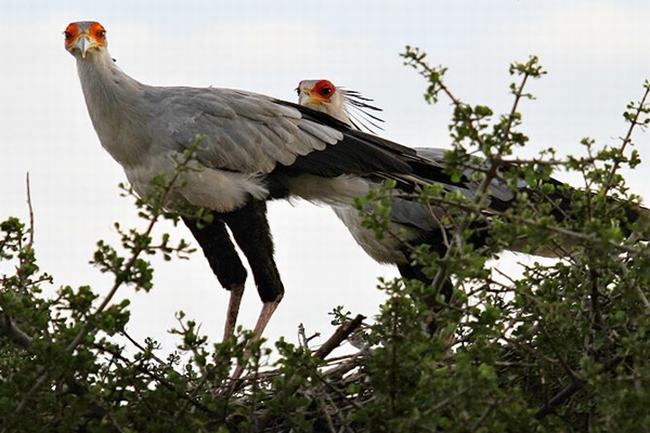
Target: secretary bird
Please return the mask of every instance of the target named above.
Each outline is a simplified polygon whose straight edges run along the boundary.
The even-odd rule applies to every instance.
[[[435,206],[428,206],[417,201],[394,197],[391,204],[390,232],[402,234],[401,240],[394,236],[385,236],[379,239],[372,230],[363,227],[362,219],[357,209],[349,205],[336,205],[332,206],[335,213],[347,227],[353,237],[369,256],[379,262],[396,265],[403,277],[417,279],[425,283],[431,283],[431,279],[425,275],[421,266],[410,259],[411,247],[427,243],[442,256],[446,252],[446,247],[441,236],[440,217],[445,211]],[[302,80],[296,89],[301,105],[326,113],[354,129],[375,132],[383,121],[375,113],[382,110],[370,104],[373,100],[363,96],[357,91],[336,87],[329,79]],[[488,206],[493,206],[497,210],[504,210],[515,200],[517,192],[498,179],[489,184],[489,196]],[[570,247],[571,239],[565,239],[562,248],[532,249],[525,240],[520,244],[511,245],[507,248],[515,252],[523,251],[537,255],[548,257],[559,257],[566,255],[567,247]],[[446,149],[438,148],[416,148],[417,155],[429,160],[432,165],[443,165]],[[631,222],[642,216],[647,221],[650,217],[650,210],[638,206],[633,208],[625,208]],[[454,185],[446,184],[447,189],[453,188],[469,197],[473,197],[475,184],[469,183],[459,183]],[[554,216],[561,220],[565,215],[561,208],[570,206],[570,197],[556,196],[551,198],[559,201],[559,211]],[[448,278],[441,289],[441,293],[446,300],[450,299],[453,286]],[[521,180],[518,186],[520,190],[528,190],[526,181]],[[467,178],[471,179],[473,170],[469,167],[464,170]],[[547,181],[557,186],[562,183],[554,179]],[[472,239],[479,243],[485,240],[484,236]]]
[[[80,81],[90,117],[102,145],[123,168],[136,193],[144,197],[152,190],[151,179],[161,174],[172,177],[176,168],[176,157],[186,150],[198,134],[205,137],[197,150],[193,169],[182,174],[182,182],[171,191],[168,206],[187,205],[211,210],[216,218],[205,227],[190,218],[183,219],[197,240],[219,281],[231,293],[224,331],[226,339],[234,329],[246,277],[246,272],[226,231],[226,224],[249,262],[263,306],[254,329],[255,335],[260,336],[284,294],[284,288],[273,257],[273,244],[266,216],[266,200],[294,197],[337,205],[348,204],[353,197],[364,196],[372,185],[385,179],[396,180],[399,189],[412,193],[419,182],[449,181],[438,164],[420,156],[412,149],[356,130],[326,114],[292,103],[245,91],[215,88],[161,87],[145,85],[125,74],[113,61],[107,49],[106,29],[98,22],[86,21],[70,23],[64,33],[66,50],[75,57]]]

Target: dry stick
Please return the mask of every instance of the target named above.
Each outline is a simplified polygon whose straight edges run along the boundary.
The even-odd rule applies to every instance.
[[[30,180],[29,171],[26,174],[26,191],[28,210],[29,214],[30,230],[29,241],[28,245],[31,247],[33,246],[34,238],[34,215],[31,197]]]
[[[124,282],[124,278],[121,273],[116,275],[114,283],[108,293],[92,315],[96,316],[101,313],[109,304],[119,288]],[[20,413],[32,396],[45,383],[49,376],[48,372],[44,372],[39,377],[31,388],[27,392],[15,410],[16,414]],[[87,321],[83,323],[78,332],[70,343],[66,348],[66,352],[72,352],[79,346],[90,329]],[[125,273],[131,270],[146,247],[138,247],[133,253],[131,257],[123,268]],[[178,179],[181,171],[177,171],[163,192],[160,203],[164,204],[174,184]],[[155,213],[143,235],[144,238],[149,238],[154,227],[163,212]],[[189,155],[182,164],[188,164],[190,157]]]
[[[27,250],[33,253],[34,229],[34,218],[31,200],[29,174],[27,171],[26,176],[26,201],[28,205],[29,219],[29,236],[27,245],[23,247],[22,240],[22,234],[18,241],[18,244],[21,251]],[[28,280],[25,275],[25,268],[28,260],[24,255],[20,254],[18,256],[19,260],[19,264],[16,271],[16,274],[19,280],[19,286],[24,291],[28,285]],[[36,282],[32,283],[36,285]]]
[[[584,381],[580,380],[574,380],[568,385],[559,392],[540,408],[536,414],[536,418],[540,419],[551,413],[553,409],[563,403],[584,386]]]
[[[367,355],[370,351],[370,349],[366,347],[356,354],[355,354],[353,358],[341,363],[338,365],[324,372],[323,375],[325,377],[341,377],[351,370],[358,366],[358,360],[363,357]]]
[[[332,368],[324,372],[325,376],[335,375],[339,373],[339,369],[344,373],[354,368],[358,359],[368,353],[369,349],[365,348],[359,352],[352,354],[328,358],[323,365],[327,366],[338,365]],[[272,369],[270,370],[266,370],[258,373],[256,377],[263,379],[277,375],[280,369]],[[243,385],[251,382],[256,379],[254,374],[251,374],[244,376],[239,380]],[[348,363],[353,366],[348,367]],[[347,361],[344,363],[340,362],[342,361]]]
[[[323,359],[335,349],[355,330],[360,326],[365,316],[358,314],[355,318],[341,325],[329,339],[314,353],[313,357]]]

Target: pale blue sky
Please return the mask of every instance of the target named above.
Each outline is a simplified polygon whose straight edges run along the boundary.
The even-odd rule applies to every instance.
[[[509,109],[507,64],[537,53],[550,75],[531,86],[539,100],[523,104],[525,130],[531,135],[531,145],[520,153],[525,156],[553,144],[563,151],[577,151],[579,138],[590,134],[602,143],[611,143],[626,130],[621,115],[627,101],[640,97],[642,81],[650,75],[650,40],[647,29],[650,21],[650,3],[643,1],[532,1],[528,0],[368,1],[92,1],[0,1],[0,49],[3,54],[0,70],[0,198],[0,220],[9,215],[25,216],[24,173],[30,170],[37,223],[37,247],[43,268],[54,273],[57,284],[91,284],[104,291],[109,282],[86,264],[98,237],[112,239],[112,221],[134,222],[134,212],[130,202],[119,198],[116,184],[124,179],[121,169],[100,146],[89,121],[72,57],[64,51],[61,32],[70,21],[89,19],[101,21],[107,29],[111,54],[128,74],[148,84],[236,87],[293,100],[297,81],[309,78],[328,78],[337,84],[360,90],[384,108],[385,136],[410,146],[447,146],[450,105],[426,106],[421,97],[425,85],[419,76],[403,66],[398,54],[407,43],[426,49],[432,63],[448,65],[448,82],[457,95],[469,101],[487,104],[500,113]],[[300,321],[311,331],[329,332],[328,310],[343,303],[352,311],[373,314],[382,295],[374,289],[376,275],[395,276],[393,269],[375,264],[357,246],[330,210],[307,204],[272,203],[270,219],[277,247],[277,260],[288,291],[267,336],[294,335]],[[138,336],[151,335],[172,346],[164,331],[174,325],[173,312],[182,309],[204,324],[204,329],[219,339],[227,297],[199,253],[189,262],[156,263],[156,288],[149,294],[133,295],[128,288],[120,293],[133,299],[132,331]],[[251,327],[260,305],[252,283],[247,289],[241,320]],[[634,190],[650,199],[646,163],[629,178]],[[642,157],[650,158],[648,134],[636,136]],[[512,270],[514,261],[525,258],[508,256],[497,265]],[[164,227],[180,236],[190,237],[186,230]]]

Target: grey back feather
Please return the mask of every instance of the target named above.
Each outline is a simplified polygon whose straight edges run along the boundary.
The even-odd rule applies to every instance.
[[[235,90],[180,87],[152,87],[144,94],[153,114],[149,128],[158,135],[153,141],[161,146],[181,150],[189,145],[198,134],[206,136],[196,155],[200,162],[209,167],[255,174],[267,174],[273,171],[277,164],[291,165],[298,157],[337,143],[343,139],[343,133],[332,127],[303,118],[298,109],[277,103],[271,97]]]

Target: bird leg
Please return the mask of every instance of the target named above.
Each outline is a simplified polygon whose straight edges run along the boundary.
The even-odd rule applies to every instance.
[[[260,338],[267,325],[278,306],[280,302],[281,298],[275,301],[269,302],[264,303],[259,315],[256,325],[254,329],[254,334],[255,338]]]
[[[274,251],[272,239],[266,215],[266,202],[252,200],[244,207],[224,215],[224,219],[228,225],[237,243],[246,256],[254,276],[260,297],[264,304],[258,318],[254,331],[254,338],[258,339],[262,337],[263,332],[282,298],[284,293],[284,288],[273,257]],[[251,351],[247,350],[242,361],[236,368],[231,379],[236,380],[242,375],[246,362],[250,356]]]
[[[257,329],[263,330],[284,293],[284,288],[274,258],[274,248],[269,226],[266,217],[266,205],[265,201],[251,200],[244,207],[223,215],[224,220],[232,232],[234,239],[245,255],[248,261],[255,280],[259,295],[265,305],[260,316]],[[272,303],[276,303],[275,307],[265,306]]]
[[[255,328],[254,327],[253,339],[258,339],[262,337],[263,332],[280,302],[281,298],[279,300],[264,303],[259,315]],[[241,363],[237,365],[237,366],[231,377],[231,380],[235,381],[240,378],[244,371],[244,367],[251,355],[250,350],[246,350],[243,356]]]
[[[227,341],[234,333],[241,302],[243,295],[244,289],[243,285],[239,287],[235,287],[230,289],[230,295],[228,307],[226,315],[226,319],[224,329],[223,342]]]
[[[183,220],[192,233],[199,244],[213,271],[222,286],[231,292],[224,328],[224,342],[233,334],[244,289],[247,273],[243,265],[227,230],[224,222],[218,215],[214,215],[213,221],[209,223],[200,222],[195,219],[184,217]]]

